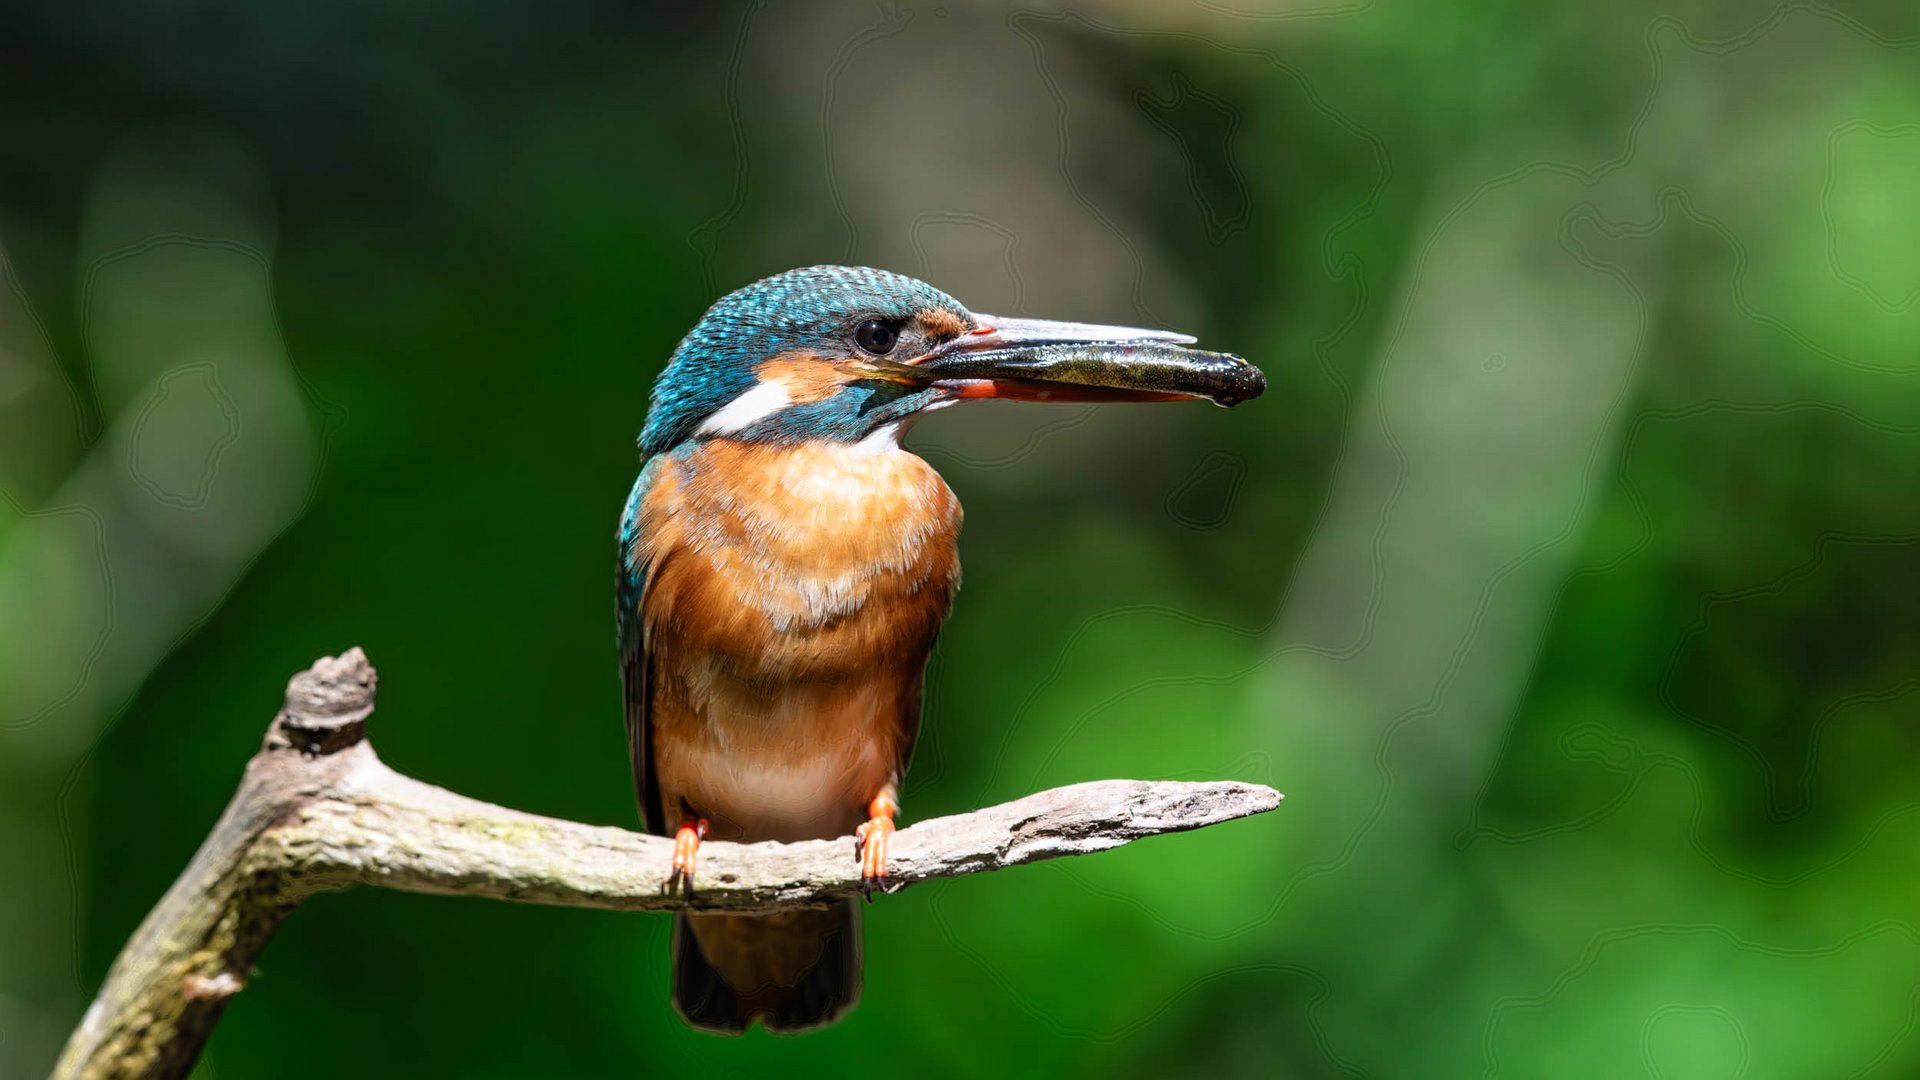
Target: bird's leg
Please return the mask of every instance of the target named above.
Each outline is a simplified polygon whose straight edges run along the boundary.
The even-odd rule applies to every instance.
[[[878,886],[884,891],[886,864],[889,836],[896,830],[894,819],[899,810],[895,785],[889,784],[869,802],[869,821],[858,826],[855,832],[856,856],[861,859],[863,892],[870,904],[874,888]]]
[[[670,875],[665,884],[666,890],[670,891],[676,884],[681,885],[685,894],[691,896],[696,853],[709,828],[709,821],[704,818],[692,818],[682,822],[676,834]]]

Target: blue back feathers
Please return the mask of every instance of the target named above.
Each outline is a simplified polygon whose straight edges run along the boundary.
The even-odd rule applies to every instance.
[[[789,270],[738,289],[715,303],[679,344],[653,387],[651,408],[639,443],[643,455],[656,454],[690,437],[703,419],[756,385],[755,365],[796,348],[843,356],[853,328],[867,318],[906,319],[925,308],[942,307],[961,314],[967,310],[952,297],[917,279],[879,269],[825,265]],[[818,409],[815,423],[832,424],[835,418]]]

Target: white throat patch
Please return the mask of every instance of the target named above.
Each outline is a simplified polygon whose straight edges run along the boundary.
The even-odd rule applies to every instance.
[[[850,447],[852,453],[857,456],[870,456],[899,450],[902,431],[902,421],[895,420],[878,428]]]

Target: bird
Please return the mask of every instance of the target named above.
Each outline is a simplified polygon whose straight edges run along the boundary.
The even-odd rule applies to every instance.
[[[638,444],[642,465],[617,525],[617,632],[629,754],[641,813],[650,832],[675,838],[662,887],[694,890],[700,842],[853,838],[866,899],[886,887],[887,849],[920,723],[925,668],[960,581],[961,504],[935,469],[900,442],[918,419],[964,400],[1240,402],[1264,390],[1264,375],[1240,357],[1185,348],[1194,338],[1165,331],[978,314],[922,280],[867,267],[812,266],[779,273],[731,292],[712,305],[675,348],[654,383]],[[692,1027],[717,1032],[799,1032],[833,1023],[857,1002],[863,985],[859,909],[853,898],[831,906],[748,914],[677,911],[673,930],[671,1003]]]

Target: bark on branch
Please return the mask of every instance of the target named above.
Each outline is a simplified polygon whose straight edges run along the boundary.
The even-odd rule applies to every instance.
[[[665,838],[539,816],[484,803],[404,776],[383,765],[364,736],[377,674],[357,647],[338,658],[324,658],[290,681],[285,702],[227,809],[182,874],[125,945],[55,1068],[54,1077],[183,1077],[280,922],[304,899],[325,891],[360,885],[568,906],[626,910],[755,910],[830,902],[859,892],[860,878],[851,838],[793,843],[703,843],[692,899],[661,889],[673,844]],[[975,812],[922,822],[895,833],[890,842],[889,892],[922,881],[1113,848],[1144,836],[1187,830],[1274,809],[1283,796],[1261,784],[1112,781],[1074,784]]]

